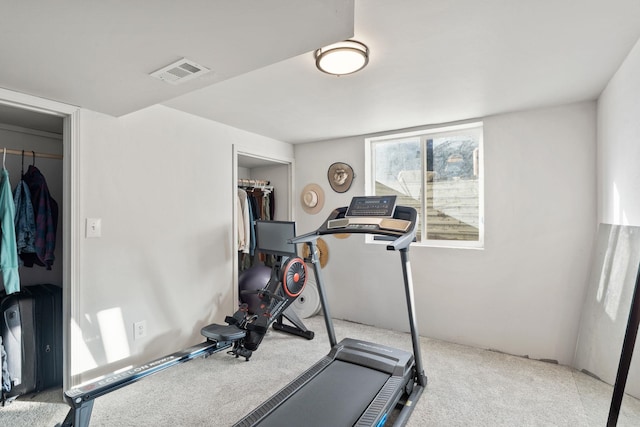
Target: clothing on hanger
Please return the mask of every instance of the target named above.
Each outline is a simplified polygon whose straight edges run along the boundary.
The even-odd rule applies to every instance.
[[[257,258],[264,262],[266,257],[262,254],[256,256],[255,251],[256,246],[255,227],[255,221],[260,220],[272,220],[275,216],[275,196],[273,186],[269,185],[269,181],[259,180],[240,179],[238,182],[238,197],[237,201],[238,209],[238,231],[239,271],[241,272],[253,266]],[[248,222],[245,218],[244,205],[249,215]],[[243,227],[240,231],[241,223]],[[243,201],[246,196],[246,202]]]
[[[21,253],[20,257],[25,267],[33,267],[34,264],[44,266],[50,271],[55,259],[54,253],[55,249],[58,215],[58,204],[51,196],[45,178],[39,170],[34,165],[30,165],[27,171],[23,176],[23,179],[27,185],[31,194],[31,199],[34,212],[36,229],[35,236],[35,253]]]
[[[238,251],[245,253],[249,253],[250,241],[249,243],[251,223],[250,225],[249,204],[246,193],[243,189],[238,189],[237,194],[237,212],[238,234]]]
[[[18,270],[18,258],[16,244],[15,225],[14,221],[15,217],[15,206],[13,200],[8,172],[5,166],[5,159],[3,155],[3,167],[0,173],[0,226],[2,231],[2,235],[0,239],[0,268],[2,275],[5,290],[8,295],[20,291],[20,280]],[[6,157],[6,148],[4,154]]]
[[[22,149],[22,157],[20,181],[14,190],[15,217],[16,239],[18,254],[23,253],[35,253],[35,235],[36,231],[35,216],[31,199],[31,194],[27,184],[24,180],[24,157],[25,151]],[[33,163],[35,164],[35,154]]]
[[[35,239],[36,231],[35,216],[31,199],[31,194],[28,186],[22,178],[14,190],[15,219],[16,241],[18,254],[23,253],[35,253]]]

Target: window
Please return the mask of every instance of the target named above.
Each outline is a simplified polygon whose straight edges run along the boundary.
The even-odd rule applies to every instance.
[[[368,164],[367,179],[367,194],[378,195],[397,195],[397,204],[415,207],[419,217],[417,241],[426,245],[465,247],[483,247],[483,181],[482,158],[482,122],[463,125],[366,139]]]

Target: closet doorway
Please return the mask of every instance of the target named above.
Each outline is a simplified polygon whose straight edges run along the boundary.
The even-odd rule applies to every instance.
[[[293,158],[282,156],[275,156],[263,153],[256,150],[234,146],[233,151],[234,164],[233,169],[234,202],[232,203],[233,247],[238,249],[238,212],[235,200],[237,190],[244,186],[251,186],[252,181],[258,187],[266,184],[273,193],[274,208],[272,220],[287,221],[293,219],[293,204],[292,200],[293,188]],[[238,274],[240,269],[239,254],[235,253],[233,265],[233,312],[237,309],[236,303],[239,299],[238,282]]]
[[[55,250],[55,258],[50,270],[45,267],[34,265],[33,267],[19,266],[19,274],[21,287],[38,284],[52,284],[62,288],[62,318],[63,322],[62,339],[62,386],[65,390],[70,387],[71,340],[70,335],[70,327],[72,314],[78,311],[72,302],[78,300],[72,296],[77,294],[78,274],[76,270],[79,247],[79,235],[71,224],[78,224],[78,196],[79,190],[76,179],[78,168],[75,154],[79,138],[79,108],[7,90],[0,88],[0,153],[5,159],[5,166],[9,173],[12,193],[20,181],[22,171],[27,172],[30,166],[35,166],[45,178],[51,196],[57,203],[58,209]],[[4,157],[4,147],[8,153]],[[23,163],[22,149],[25,153]]]

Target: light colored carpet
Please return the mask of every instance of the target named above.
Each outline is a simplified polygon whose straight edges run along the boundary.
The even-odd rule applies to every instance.
[[[429,339],[421,338],[421,348],[429,383],[408,424],[415,427],[434,426],[571,426],[600,427],[605,425],[611,396],[611,387],[571,368]],[[311,341],[274,331],[270,331],[249,363],[221,352],[206,359],[197,359],[168,369],[96,400],[90,426],[230,426],[327,353],[329,348],[322,316],[304,320],[308,328],[316,332],[316,338]],[[68,409],[61,401],[61,390],[53,390],[35,395],[25,396],[0,410],[0,426],[50,427],[63,420]],[[337,340],[346,336],[411,350],[410,335],[347,322],[335,321]],[[640,426],[640,401],[626,397],[618,426]],[[304,420],[291,420],[291,426],[304,426]]]

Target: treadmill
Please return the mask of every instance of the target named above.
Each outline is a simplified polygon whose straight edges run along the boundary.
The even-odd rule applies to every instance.
[[[307,427],[382,426],[389,422],[396,426],[404,426],[428,382],[423,370],[415,312],[412,280],[408,256],[409,246],[415,239],[417,216],[415,208],[395,205],[395,196],[370,196],[366,197],[354,197],[349,207],[336,208],[316,231],[291,239],[289,243],[301,243],[309,245],[311,262],[314,269],[331,350],[326,356],[234,425],[238,427],[253,426],[259,427],[302,425]],[[374,343],[348,338],[337,343],[326,295],[316,244],[318,237],[338,233],[361,233],[374,235],[374,239],[387,240],[386,250],[400,252],[413,352],[409,352]]]

